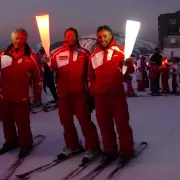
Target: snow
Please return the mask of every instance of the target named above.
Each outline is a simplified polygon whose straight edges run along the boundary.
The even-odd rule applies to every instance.
[[[180,133],[180,114],[179,107],[180,97],[174,96],[170,96],[168,97],[146,97],[128,98],[129,111],[130,115],[130,123],[132,127],[134,135],[134,141],[138,143],[142,141],[147,141],[149,144],[148,148],[135,160],[126,168],[115,176],[114,180],[158,180],[180,180],[180,173],[179,169],[180,165],[180,145],[179,141]],[[57,111],[51,111],[53,112],[46,113],[42,112],[31,116],[31,121],[33,135],[42,134],[46,136],[46,138],[42,144],[36,148],[33,152],[16,171],[10,180],[17,180],[14,175],[17,174],[22,173],[43,164],[47,163],[55,158],[56,156],[64,146],[63,131],[62,127],[60,123]],[[80,162],[83,155],[79,155],[74,158],[64,162],[44,172],[39,173],[32,176],[31,180],[60,180],[69,172],[75,168]],[[14,152],[8,153],[0,157],[0,177],[17,156],[18,150]],[[113,168],[115,166],[111,165],[105,170],[97,176],[98,180],[104,179]],[[80,180],[79,179],[97,165],[99,161],[98,160],[74,179]],[[77,127],[80,139],[84,140],[78,124],[75,118],[76,127]],[[2,125],[0,125],[0,144],[4,143],[2,131]],[[95,113],[92,114],[92,119],[95,123],[98,129],[99,136],[100,136],[99,129],[96,122]],[[147,94],[147,92],[143,92],[143,94]]]

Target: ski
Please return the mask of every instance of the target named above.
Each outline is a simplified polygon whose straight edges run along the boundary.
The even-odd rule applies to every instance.
[[[36,114],[40,112],[48,112],[56,110],[56,106],[50,106],[52,107],[44,106],[40,106],[42,107],[35,108],[31,110],[32,115],[33,114]]]
[[[108,163],[104,164],[100,164],[98,165],[91,171],[83,177],[79,180],[94,180],[92,179],[96,178],[97,175],[102,172],[105,168],[111,164],[116,160],[117,160],[117,158],[112,161]]]
[[[46,112],[50,112],[56,110],[56,106],[52,106],[54,107],[44,107],[43,111]]]
[[[141,97],[166,97],[168,96],[163,94],[157,95],[151,95],[149,94],[145,95],[141,95],[139,94],[138,96],[138,94],[134,96],[127,96],[127,98]]]
[[[62,179],[60,180],[67,180],[75,177],[79,174],[86,168],[96,160],[99,156],[98,154],[97,156],[96,156],[89,162],[84,164],[84,163],[79,164],[79,166],[72,171]]]
[[[37,173],[45,171],[61,163],[61,162],[65,162],[63,161],[68,160],[76,156],[77,155],[83,153],[81,152],[85,152],[81,149],[79,152],[74,153],[70,156],[64,159],[60,160],[57,158],[46,164],[38,167],[36,168],[21,174],[15,176],[18,177],[20,179],[27,179],[31,177],[33,175]]]
[[[28,155],[23,158],[19,159],[19,158],[13,162],[10,166],[3,174],[0,179],[1,180],[8,180],[12,175],[15,171],[23,162],[31,153],[34,149],[36,147],[42,143],[45,138],[45,136],[43,135],[37,135],[33,138],[34,140],[34,144],[33,142],[34,147],[29,153]]]
[[[180,96],[180,95],[176,94],[167,94],[153,95],[148,94],[142,95],[138,95],[138,94],[134,96],[127,96],[127,98],[131,98],[142,97],[169,97],[176,96]]]
[[[31,113],[34,114],[36,114],[43,111],[43,107],[39,107],[37,108],[31,109]]]
[[[118,171],[119,170],[126,166],[128,163],[134,159],[148,146],[148,143],[146,142],[142,142],[142,143],[138,145],[135,149],[135,154],[134,158],[130,159],[131,160],[127,162],[127,164],[124,165],[121,165],[121,164],[116,167],[109,175],[106,180],[112,179],[113,176],[114,178],[114,176]],[[92,180],[97,177],[97,175],[101,173],[104,169],[115,161],[116,159],[115,160],[107,164],[101,164],[99,165],[86,175],[79,180]]]
[[[146,142],[142,142],[142,143],[138,145],[138,146],[135,150],[135,154],[133,158],[130,159],[127,163],[123,164],[118,164],[116,168],[110,173],[106,179],[107,180],[109,180],[113,178],[119,170],[121,170],[126,166],[132,161],[136,158],[145,150],[148,145],[148,143]]]

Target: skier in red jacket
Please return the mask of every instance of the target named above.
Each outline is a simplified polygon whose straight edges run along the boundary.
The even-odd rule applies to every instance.
[[[104,153],[102,160],[103,163],[108,163],[115,159],[120,153],[120,162],[124,163],[131,158],[134,154],[133,141],[133,137],[132,130],[129,124],[129,116],[128,107],[126,99],[126,94],[122,83],[123,79],[122,68],[123,64],[128,66],[127,72],[125,73],[130,74],[134,72],[134,68],[130,60],[124,61],[124,56],[123,47],[119,46],[114,39],[113,31],[107,26],[100,26],[97,30],[97,47],[92,53],[90,57],[89,70],[88,68],[89,87],[91,94],[95,99],[95,105],[97,121],[99,125],[103,139]],[[114,121],[116,126],[119,137],[120,150],[118,150],[116,135],[114,128]]]
[[[60,48],[57,49],[53,52],[51,60],[51,68],[53,72],[57,72],[57,89],[58,99],[57,106],[59,111],[60,121],[64,129],[64,135],[66,146],[63,150],[58,156],[59,159],[63,159],[77,152],[81,151],[81,146],[79,143],[78,135],[73,119],[73,115],[76,115],[77,118],[82,130],[82,132],[85,138],[85,147],[86,153],[82,160],[84,164],[88,162],[100,152],[100,146],[98,136],[95,125],[91,120],[91,114],[90,109],[88,88],[87,79],[87,72],[89,57],[89,51],[81,47],[78,40],[78,34],[77,30],[73,28],[68,28],[65,32],[64,36],[65,40]],[[43,60],[48,61],[48,57]]]
[[[162,60],[162,65],[160,66],[161,76],[162,89],[162,93],[164,94],[168,94],[170,93],[169,89],[169,85],[168,80],[170,76],[169,67],[167,61],[167,59],[163,57]]]
[[[12,44],[1,54],[0,59],[1,85],[1,90],[0,94],[1,102],[1,116],[2,122],[5,141],[4,145],[0,150],[0,154],[3,154],[15,148],[20,147],[19,159],[25,157],[33,147],[33,141],[30,124],[29,109],[30,98],[29,95],[29,90],[31,83],[33,83],[34,97],[34,102],[39,103],[41,96],[41,92],[42,80],[36,58],[36,56],[28,45],[27,43],[28,35],[25,29],[20,28],[13,31],[11,36],[12,40]],[[17,130],[15,129],[17,125]]]

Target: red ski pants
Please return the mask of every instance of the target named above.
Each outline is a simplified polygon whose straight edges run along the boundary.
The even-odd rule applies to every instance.
[[[132,85],[132,81],[130,80],[128,80],[126,81],[127,85],[127,93],[130,94],[134,94],[135,93],[133,88]]]
[[[140,91],[144,91],[145,89],[145,82],[144,78],[141,80],[137,80],[137,90]]]
[[[2,107],[1,103],[2,99],[0,98],[0,122],[2,120],[1,116],[2,108],[1,107]]]
[[[174,74],[172,76],[172,86],[173,92],[177,92],[178,83],[177,82],[177,76],[178,75]]]
[[[81,127],[82,133],[85,138],[85,149],[88,150],[99,149],[100,147],[99,140],[96,128],[94,124],[91,120],[91,115],[89,106],[87,98],[85,96],[71,97],[63,97],[58,99],[58,107],[60,119],[60,121],[64,129],[64,135],[66,146],[73,150],[79,147],[79,143],[78,134],[76,128],[74,124],[73,115],[75,115],[76,116]]]
[[[14,145],[18,143],[21,148],[26,148],[32,145],[33,144],[33,140],[31,130],[30,124],[29,109],[29,102],[11,102],[1,99],[1,116],[3,128],[4,136],[5,140],[7,144]],[[17,126],[17,130],[16,132],[16,128]]]
[[[98,123],[100,128],[103,141],[104,150],[109,154],[113,154],[117,153],[117,140],[115,131],[114,126],[114,121],[116,126],[119,137],[120,150],[120,154],[128,155],[132,155],[133,153],[133,139],[132,130],[129,124],[129,117],[128,106],[126,100],[126,96],[124,95],[113,95],[101,96],[97,95],[96,97],[95,95],[95,101],[96,115]]]

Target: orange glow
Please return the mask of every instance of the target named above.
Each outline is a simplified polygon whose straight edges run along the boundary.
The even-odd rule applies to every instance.
[[[162,61],[163,66],[164,65],[167,64],[168,60],[167,62],[167,59],[164,58]]]
[[[166,66],[168,62],[166,58],[162,58],[162,67],[166,68]]]
[[[43,46],[47,56],[50,57],[49,49],[50,47],[50,37],[49,22],[49,16],[48,14],[44,14],[46,15],[36,16],[36,20],[40,36],[41,40]]]

